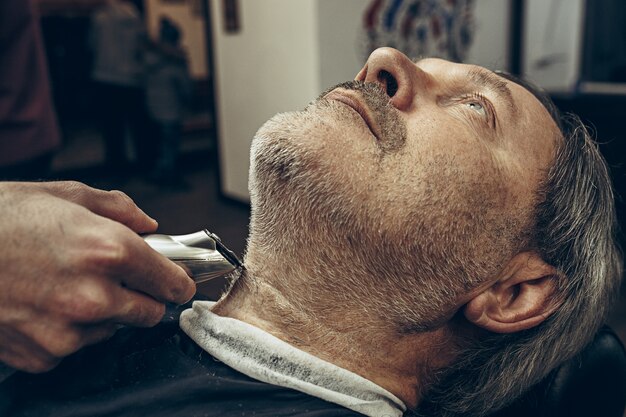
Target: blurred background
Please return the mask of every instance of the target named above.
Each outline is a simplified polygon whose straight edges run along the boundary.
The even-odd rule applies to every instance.
[[[240,255],[244,252],[249,213],[247,183],[249,144],[260,125],[277,112],[300,109],[327,87],[354,77],[373,48],[392,45],[412,57],[436,56],[524,75],[549,91],[562,110],[577,112],[595,131],[613,173],[621,225],[626,219],[625,135],[623,125],[626,115],[626,2],[617,0],[135,0],[32,0],[31,18],[40,32],[59,139],[42,160],[36,155],[3,163],[0,154],[0,172],[6,178],[76,179],[97,187],[123,190],[160,223],[160,231],[171,234],[192,232],[206,227],[221,236],[224,242]],[[610,322],[626,341],[626,299],[624,295]],[[217,298],[224,281],[207,283],[200,291]]]

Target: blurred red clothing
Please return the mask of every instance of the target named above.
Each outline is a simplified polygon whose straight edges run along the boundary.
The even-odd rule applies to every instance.
[[[1,0],[0,5],[0,166],[15,165],[49,153],[60,144],[60,136],[51,97],[47,64],[44,52],[38,17],[30,0]]]

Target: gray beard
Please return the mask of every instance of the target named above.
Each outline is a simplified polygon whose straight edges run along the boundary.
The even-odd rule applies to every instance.
[[[343,118],[348,110],[319,99],[304,111],[282,114],[268,121],[257,133],[252,146],[250,181],[252,211],[250,233],[245,264],[254,279],[268,281],[289,297],[292,305],[324,321],[337,316],[337,312],[360,312],[358,316],[391,326],[399,333],[425,332],[440,327],[456,313],[459,298],[496,274],[513,253],[523,225],[516,216],[505,217],[489,200],[472,188],[460,196],[458,189],[468,188],[466,184],[455,185],[463,181],[463,173],[455,171],[454,156],[442,152],[436,164],[429,160],[417,161],[427,168],[419,180],[424,189],[412,206],[394,207],[395,201],[383,190],[377,190],[374,199],[366,184],[347,184],[343,177],[329,173],[316,153],[302,147],[295,139],[312,135],[324,130],[329,111]],[[385,122],[391,113],[379,110],[383,121],[377,119],[393,146],[381,147],[378,157],[380,170],[390,155],[401,153],[407,131],[397,119]],[[371,108],[381,105],[371,94],[362,92]]]

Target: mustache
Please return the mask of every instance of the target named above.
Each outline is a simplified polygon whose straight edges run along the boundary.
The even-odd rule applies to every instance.
[[[355,91],[359,93],[372,115],[380,130],[382,136],[379,145],[383,151],[390,152],[397,151],[404,147],[407,137],[407,129],[406,125],[399,115],[397,110],[390,102],[390,98],[382,86],[376,83],[357,81],[348,81],[336,85],[326,90],[317,98],[316,103],[324,100],[325,95],[338,88]]]

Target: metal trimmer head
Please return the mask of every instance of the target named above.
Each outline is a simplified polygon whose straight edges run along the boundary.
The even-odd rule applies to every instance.
[[[194,281],[199,283],[220,277],[244,266],[236,255],[223,244],[218,236],[205,229],[195,233],[177,236],[158,234],[145,235],[144,239],[153,249],[182,266],[191,274]]]

